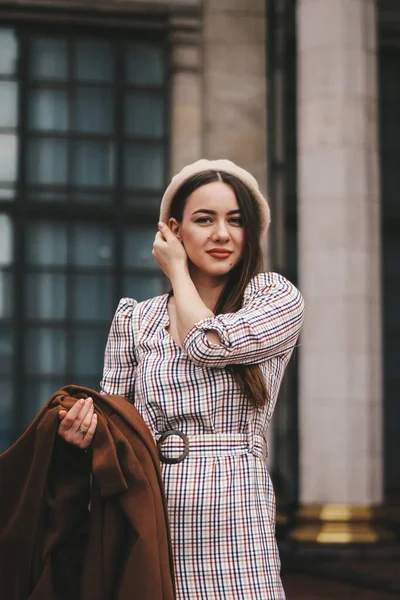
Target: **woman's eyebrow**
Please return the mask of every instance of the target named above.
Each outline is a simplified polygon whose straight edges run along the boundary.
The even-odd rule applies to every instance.
[[[198,213],[203,213],[212,215],[216,215],[217,214],[216,211],[207,209],[198,209],[191,214],[194,215]],[[240,209],[233,209],[235,210],[228,211],[226,214],[230,215],[240,213]]]

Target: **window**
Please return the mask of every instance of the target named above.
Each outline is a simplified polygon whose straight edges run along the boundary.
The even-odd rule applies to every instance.
[[[59,387],[72,382],[98,389],[108,328],[119,298],[127,295],[141,300],[165,291],[165,281],[151,256],[160,199],[165,183],[167,164],[166,74],[167,54],[165,42],[160,37],[141,39],[139,35],[106,32],[104,36],[75,31],[73,35],[64,31],[41,32],[24,29],[1,28],[0,34],[0,224],[0,449],[4,449],[29,423],[50,395]]]

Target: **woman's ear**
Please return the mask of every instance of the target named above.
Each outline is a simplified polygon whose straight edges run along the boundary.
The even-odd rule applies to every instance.
[[[177,239],[181,240],[180,231],[180,225],[178,221],[174,218],[170,218],[168,222],[168,224],[169,228],[173,234],[177,237]]]

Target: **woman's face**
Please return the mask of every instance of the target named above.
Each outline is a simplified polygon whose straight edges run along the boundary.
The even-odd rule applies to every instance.
[[[230,186],[223,182],[218,181],[200,186],[188,197],[184,210],[182,222],[178,223],[175,219],[171,218],[169,224],[172,231],[183,243],[189,259],[193,266],[205,274],[212,276],[219,277],[226,275],[237,265],[242,256],[244,241],[244,232],[238,203],[234,192]]]

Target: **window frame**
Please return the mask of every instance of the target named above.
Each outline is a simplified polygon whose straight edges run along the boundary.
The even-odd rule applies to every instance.
[[[18,170],[14,200],[0,200],[0,212],[11,218],[14,228],[13,262],[11,269],[14,286],[13,293],[14,313],[10,320],[1,319],[1,324],[10,323],[14,339],[13,352],[13,365],[11,377],[13,391],[11,440],[15,439],[26,426],[25,417],[27,398],[25,387],[27,382],[27,372],[25,364],[26,338],[28,324],[33,325],[35,321],[27,317],[25,303],[28,275],[26,255],[27,244],[25,234],[29,222],[45,220],[60,221],[70,229],[73,223],[86,224],[111,224],[114,234],[114,245],[115,259],[110,271],[113,282],[113,303],[114,309],[123,293],[123,279],[131,273],[140,274],[153,273],[152,268],[127,268],[123,263],[124,234],[132,226],[142,227],[154,225],[155,232],[158,218],[158,208],[147,210],[122,199],[137,196],[161,197],[170,168],[170,101],[171,79],[170,58],[171,54],[170,41],[165,27],[155,26],[153,30],[127,27],[92,27],[89,31],[86,25],[67,26],[60,24],[32,24],[3,20],[2,28],[15,29],[19,43],[19,57],[16,79],[19,85],[18,118]],[[70,180],[67,187],[68,201],[64,204],[60,202],[33,202],[26,199],[30,189],[27,180],[27,141],[31,135],[27,126],[29,92],[27,63],[29,40],[41,36],[63,36],[68,38],[70,48],[73,39],[91,39],[109,40],[113,45],[117,60],[117,72],[113,88],[118,98],[126,98],[122,72],[123,46],[126,42],[142,43],[154,43],[161,46],[166,60],[163,86],[156,89],[164,96],[164,135],[161,141],[141,138],[141,143],[159,143],[163,151],[164,163],[162,189],[142,192],[132,190],[128,193],[123,184],[123,146],[129,136],[124,135],[122,110],[116,111],[115,135],[116,157],[115,183],[111,192],[113,198],[109,204],[89,205],[71,201]],[[65,375],[65,384],[70,383],[70,371],[72,346],[71,338],[67,344],[67,367]],[[74,269],[69,262],[67,269],[61,269],[67,275],[89,273],[90,269]],[[56,326],[68,331],[72,323],[66,318]],[[84,326],[96,328],[98,321],[88,322]],[[68,87],[71,97],[73,86],[69,78]],[[140,89],[155,89],[150,86],[140,86]],[[42,327],[49,325],[39,320]],[[29,274],[35,270],[30,265]],[[66,138],[71,139],[69,129]],[[83,140],[89,137],[83,133]]]

